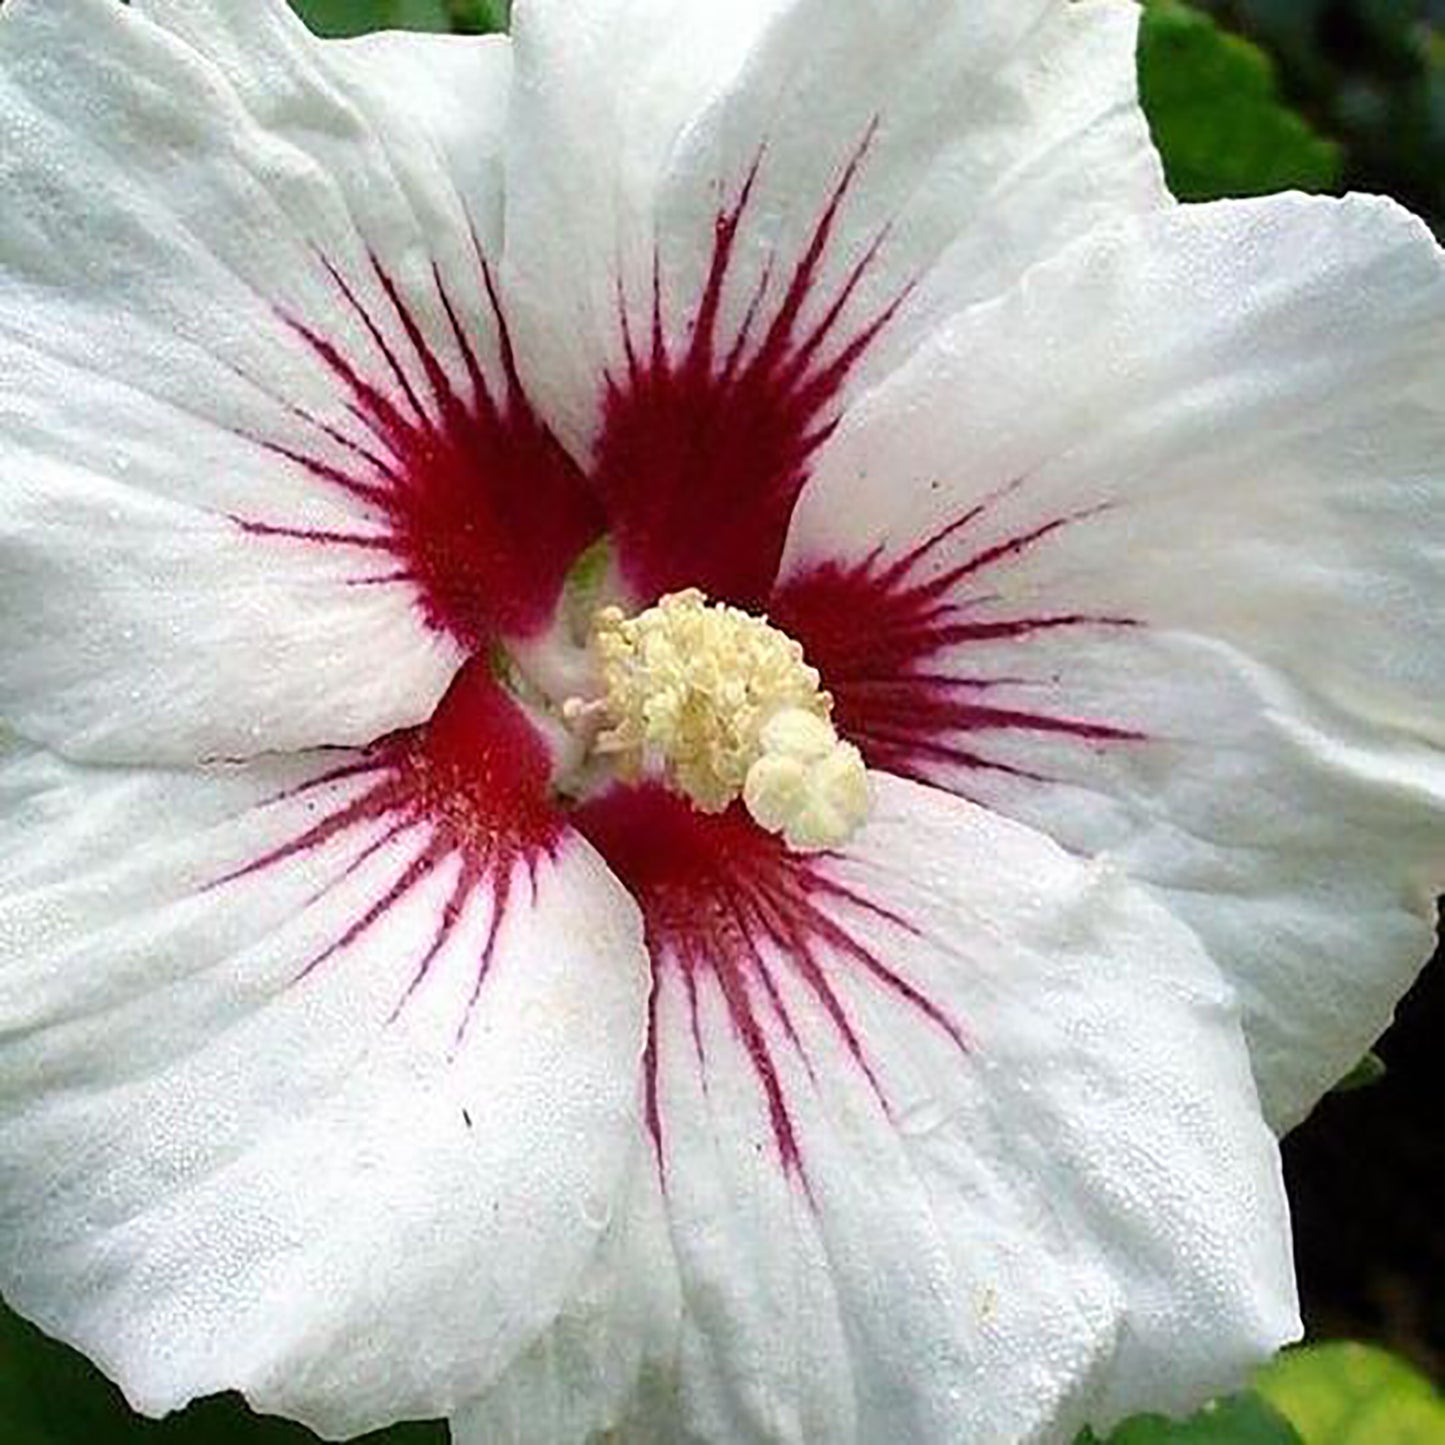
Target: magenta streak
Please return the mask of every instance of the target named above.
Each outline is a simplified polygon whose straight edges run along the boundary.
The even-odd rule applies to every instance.
[[[288,409],[296,416],[346,451],[350,452],[355,459],[371,470],[382,473],[393,482],[400,480],[380,453],[369,448],[345,433],[337,426],[323,421],[304,409],[292,404]],[[294,455],[282,448],[275,447],[280,454],[303,463],[308,459]],[[334,469],[340,485],[350,481],[340,469]],[[382,489],[377,488],[377,492],[383,494]]]
[[[1066,737],[1091,745],[1141,741],[1141,733],[1104,720],[983,702],[979,692],[1021,679],[1018,666],[991,678],[952,670],[958,649],[973,643],[1011,641],[1026,649],[1029,639],[1079,627],[1133,627],[1132,619],[1072,612],[983,620],[972,611],[988,598],[978,587],[1030,551],[1109,510],[1107,504],[1048,519],[988,545],[970,550],[967,533],[1004,497],[1016,492],[1022,483],[1014,482],[972,507],[894,560],[885,561],[881,547],[856,564],[823,563],[782,583],[768,607],[774,622],[801,642],[810,662],[820,670],[835,701],[834,717],[842,732],[859,744],[872,766],[922,781],[957,785],[957,770],[992,772],[1040,783],[1051,781],[1043,772],[991,755],[986,739],[1002,734]],[[963,554],[940,568],[934,562],[946,546]]]
[[[622,574],[640,598],[691,585],[744,607],[761,608],[777,570],[787,526],[816,451],[834,428],[845,385],[858,363],[910,294],[909,285],[828,356],[863,280],[874,267],[888,229],[875,236],[832,292],[819,319],[804,332],[803,312],[821,285],[825,262],[837,243],[838,223],[874,140],[874,123],[849,159],[773,305],[767,304],[772,265],[750,295],[739,332],[725,342],[721,334],[724,301],[735,277],[738,243],[767,154],[760,152],[732,204],[716,217],[709,270],[689,317],[664,316],[659,258],[654,257],[649,338],[640,345],[620,280],[617,292],[626,369],[606,382],[594,480],[611,518]]]
[[[431,943],[417,965],[411,979],[393,1011],[390,1022],[396,1020],[429,975],[432,966],[457,928],[476,882],[464,861],[447,899],[437,920]],[[484,977],[490,958],[492,944],[499,919],[494,915],[489,937],[478,972],[478,979]]]
[[[378,788],[336,810],[298,836],[214,880],[208,887],[216,888],[254,874],[303,854],[319,850],[333,839],[365,821],[386,816],[387,809],[376,802],[383,789]],[[273,807],[300,797],[331,783],[370,772],[382,772],[388,764],[379,758],[321,775],[299,786],[276,795],[262,806]]]
[[[373,857],[389,848],[400,838],[422,826],[408,818],[401,818],[386,828],[374,838],[352,858],[342,872],[322,886],[308,901],[311,905],[318,903],[335,892],[339,887],[362,869]]]
[[[789,1172],[801,1172],[801,1153],[784,1089],[766,1032],[758,1018],[750,989],[749,971],[740,958],[731,959],[728,966],[718,967],[716,960],[703,956],[700,940],[694,939],[680,950],[677,959],[694,976],[709,967],[722,994],[734,1028],[756,1072],[766,1100],[770,1122],[781,1160]],[[763,969],[764,988],[776,989]],[[719,936],[709,941],[716,945],[723,941]],[[756,960],[756,954],[745,946],[746,951]]]
[[[413,353],[420,361],[426,374],[432,400],[442,408],[442,426],[454,426],[465,422],[466,410],[451,381],[424,335],[413,313],[400,294],[394,281],[373,255],[372,262],[375,275],[403,329]],[[433,267],[433,281],[441,297],[446,297],[439,271]],[[416,406],[423,428],[430,429],[431,425],[424,408],[416,401]],[[414,393],[403,377],[406,394],[414,399]],[[450,315],[455,315],[444,301],[443,308]]]
[[[434,836],[429,838],[421,853],[410,862],[398,878],[328,946],[315,955],[300,971],[298,978],[306,978],[325,962],[349,949],[374,927],[376,923],[416,888],[431,877],[451,849]]]
[[[274,454],[304,469],[314,477],[375,506],[383,506],[388,496],[388,486],[362,481],[349,475],[342,469],[275,442],[263,441],[262,445]],[[384,474],[392,485],[397,484],[397,478],[387,471],[384,465],[358,447],[357,454],[369,468]],[[242,523],[251,527],[262,525],[255,523]],[[332,429],[326,428],[328,436]]]
[[[460,1048],[493,963],[501,927],[512,903],[514,879],[523,872],[531,879],[534,902],[541,862],[556,857],[563,825],[547,799],[550,758],[545,745],[491,677],[484,662],[465,667],[428,724],[387,737],[363,753],[271,798],[261,809],[292,805],[346,782],[362,781],[362,790],[342,800],[312,804],[326,811],[290,838],[209,884],[212,890],[257,877],[345,841],[354,851],[305,905],[314,907],[378,856],[396,861],[394,877],[341,923],[332,939],[301,966],[294,978],[298,984],[355,948],[390,911],[448,866],[458,870],[429,940],[389,1018],[394,1022],[428,978],[439,955],[461,932],[470,899],[489,890],[492,904],[485,936],[476,952],[474,980],[452,1044]]]
[[[425,432],[430,430],[430,420],[393,348],[388,342],[378,322],[361,302],[340,271],[323,256],[322,263],[351,310],[360,321],[385,361],[394,383],[401,391],[412,413],[412,419],[402,420],[399,412],[392,408],[402,428],[415,426]],[[396,301],[396,291],[384,278],[384,272],[373,253],[370,258],[377,276],[398,311],[402,309]]]
[[[778,1157],[785,1170],[806,1185],[802,1141],[776,1053],[780,1044],[789,1048],[820,1089],[828,1085],[811,1058],[792,1007],[784,999],[783,979],[791,977],[801,984],[886,1112],[890,1107],[866,1042],[853,1022],[835,983],[840,968],[880,986],[966,1051],[965,1032],[939,1006],[866,947],[837,915],[838,909],[864,913],[898,931],[913,932],[907,921],[826,876],[824,858],[792,853],[735,807],[723,815],[705,815],[659,787],[620,788],[581,807],[573,817],[580,831],[596,846],[641,907],[654,970],[649,1039],[644,1057],[646,1117],[666,1179],[666,1101],[661,1089],[659,1039],[662,991],[679,983],[685,992],[704,1090],[710,1066],[699,1017],[703,982],[715,987],[730,1020],[733,1035],[757,1079]]]
[[[336,346],[302,323],[286,318],[292,328],[349,394],[348,411],[382,443],[394,467],[402,460],[399,456],[410,436],[411,425],[384,392],[363,378]],[[407,475],[404,468],[397,473],[404,481]]]
[[[770,939],[779,949],[827,1015],[855,1062],[863,1071],[876,1095],[882,1100],[883,1094],[855,1029],[815,955],[815,942],[806,930],[770,897],[760,891],[752,903],[755,925],[760,936]],[[816,1077],[796,1033],[789,1022],[789,1039],[797,1048],[811,1076]],[[753,949],[761,966],[762,954],[754,942]]]
[[[832,925],[834,945],[850,956],[878,981],[933,1022],[964,1052],[969,1046],[962,1028],[924,994],[866,950],[860,947],[852,937],[836,925]],[[817,884],[820,895],[829,896],[907,932],[917,934],[917,930],[897,914],[885,909],[858,893],[835,882],[819,878]]]
[[[761,985],[775,1017],[785,1036],[804,1059],[801,1040],[784,1000],[765,951],[760,946],[760,939],[774,936],[766,920],[766,911],[761,898],[752,896],[753,890],[742,883],[727,901],[738,934],[746,951],[749,966],[742,976],[754,976]],[[795,954],[790,960],[796,966],[798,960]]]
[[[431,295],[408,298],[377,256],[368,257],[376,294],[371,300],[326,256],[319,259],[336,292],[340,315],[359,322],[373,354],[365,361],[349,355],[335,338],[292,316],[282,320],[336,383],[337,420],[287,406],[339,450],[340,457],[257,437],[269,453],[365,508],[355,527],[314,527],[277,515],[234,519],[253,538],[384,554],[392,565],[368,569],[354,579],[358,584],[403,586],[413,593],[426,623],[475,653],[495,637],[529,637],[549,624],[569,566],[602,529],[601,512],[584,479],[534,412],[522,387],[505,315],[488,266],[478,245],[475,291],[495,320],[499,356],[497,384],[490,387],[475,345],[437,266],[431,266]],[[467,373],[460,386],[453,382],[423,323],[448,334]],[[350,417],[364,429],[367,442],[355,441],[338,421]]]
[[[288,527],[258,522],[242,521],[238,524],[250,535],[280,537],[356,548],[391,552],[394,548],[394,540],[387,534],[374,535],[322,529]]]
[[[345,580],[345,586],[352,587],[388,586],[416,580],[415,574],[405,570],[399,570],[372,575],[352,577]]]
[[[685,975],[684,980],[688,997],[691,1031],[696,1057],[702,1073],[703,1084],[705,1093],[707,1088],[707,1055],[701,1023],[700,1001],[697,989],[697,974],[690,972]]]
[[[488,931],[475,975],[472,989],[453,1039],[453,1049],[459,1048],[464,1041],[472,1020],[486,980],[493,966],[501,922],[506,912],[512,888],[513,872],[510,867],[504,869],[496,868],[492,869],[492,907]],[[537,885],[536,860],[528,860],[528,873],[535,899]]]
[[[659,1001],[661,985],[661,971],[655,968],[650,985],[647,1010],[647,1035],[643,1054],[644,1106],[647,1129],[655,1143],[662,1138],[661,1109],[658,1084],[658,1060],[657,1043],[659,1028]],[[694,998],[694,1034],[697,1034],[696,1003]],[[662,1166],[665,1174],[665,1161]]]
[[[777,980],[764,955],[755,943],[750,943],[749,948],[753,962],[753,971],[761,984],[772,1013],[787,1040],[793,1047],[810,1078],[816,1083],[817,1077],[780,990]]]

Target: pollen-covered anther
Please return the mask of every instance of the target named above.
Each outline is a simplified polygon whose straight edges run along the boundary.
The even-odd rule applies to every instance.
[[[613,756],[626,777],[655,772],[703,812],[720,812],[740,797],[755,821],[799,850],[839,846],[865,820],[868,802],[866,773],[859,750],[838,738],[830,722],[831,698],[821,689],[819,673],[806,662],[800,644],[761,618],[729,606],[709,603],[700,591],[690,589],[667,596],[633,618],[612,606],[597,612],[592,639],[601,665],[604,694],[599,708],[607,724],[594,741],[596,752]]]

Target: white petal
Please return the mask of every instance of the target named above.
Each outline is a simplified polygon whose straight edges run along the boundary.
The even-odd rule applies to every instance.
[[[1135,6],[1108,0],[991,0],[963,5],[947,0],[757,0],[726,6],[704,0],[519,0],[514,12],[518,75],[508,160],[506,292],[516,309],[521,356],[542,407],[579,454],[594,453],[599,486],[610,503],[624,573],[642,596],[693,584],[743,604],[757,599],[757,578],[737,558],[717,559],[746,518],[763,571],[775,564],[789,508],[813,446],[852,390],[905,355],[946,306],[991,293],[1101,217],[1152,208],[1167,200],[1135,89]]]
[[[1248,1368],[1297,1332],[1287,1222],[1275,1144],[1261,1117],[1231,994],[1191,933],[1111,869],[1078,863],[1036,833],[928,788],[879,775],[874,819],[841,856],[789,854],[740,815],[681,817],[666,797],[617,798],[582,809],[579,824],[639,899],[651,942],[655,979],[650,1119],[685,1311],[674,1369],[675,1414],[659,1416],[656,1395],[628,1422],[642,1439],[732,1442],[1069,1441],[1086,1420],[1101,1424],[1140,1408],[1179,1409],[1239,1382]]]
[[[300,85],[317,69],[372,123],[373,143],[385,149],[387,164],[399,176],[420,212],[445,233],[453,227],[447,204],[451,190],[458,193],[485,244],[499,242],[502,193],[502,141],[510,89],[510,41],[500,34],[469,39],[426,33],[385,31],[319,46],[302,36],[288,5],[268,0],[133,0],[133,7],[207,54],[239,89],[262,107],[277,105],[275,64],[285,64]],[[268,56],[268,67],[257,66],[258,51]],[[327,144],[318,136],[306,142],[312,146]]]
[[[644,1445],[651,1437],[634,1417],[642,1409],[651,1428],[672,1429],[675,1414],[669,1401],[651,1409],[650,1393],[663,1381],[656,1362],[669,1359],[676,1341],[681,1310],[680,1287],[666,1226],[653,1153],[648,1145],[634,1174],[632,1191],[610,1220],[603,1248],[561,1317],[485,1396],[451,1417],[451,1445],[582,1445],[617,1430],[627,1445]],[[678,1445],[675,1433],[661,1438],[670,1445]]]
[[[110,761],[190,761],[329,743],[359,743],[426,717],[479,632],[536,622],[550,571],[545,547],[523,570],[476,505],[500,485],[531,499],[556,452],[508,381],[480,255],[500,247],[499,137],[511,66],[504,44],[386,42],[334,48],[313,40],[281,3],[149,5],[172,29],[108,0],[16,0],[0,17],[0,362],[8,399],[0,417],[0,614],[5,657],[0,712],[26,734],[74,754]],[[471,541],[459,542],[461,497],[472,506]],[[387,58],[410,83],[403,93],[385,77]]]
[[[427,731],[360,753],[335,752],[194,773],[76,767],[35,752],[12,757],[0,771],[0,1090],[8,1102],[0,1149],[0,1290],[22,1313],[93,1356],[143,1412],[162,1413],[197,1395],[236,1387],[262,1409],[292,1415],[333,1436],[453,1410],[499,1380],[585,1284],[640,1160],[636,1086],[648,984],[635,910],[585,843],[549,817],[533,791],[541,754],[501,705],[458,684]]]
[[[1032,272],[1005,301],[968,311],[848,419],[799,509],[775,617],[804,643],[872,764],[935,781],[1041,826],[1076,851],[1105,852],[1151,883],[1200,933],[1241,993],[1263,1099],[1278,1126],[1295,1123],[1376,1037],[1433,944],[1433,892],[1445,879],[1445,477],[1445,265],[1424,227],[1386,201],[1286,198],[1188,209],[1121,227]]]

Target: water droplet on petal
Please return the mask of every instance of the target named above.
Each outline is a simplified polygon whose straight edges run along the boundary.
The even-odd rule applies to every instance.
[[[591,1228],[598,1231],[605,1229],[610,1224],[612,1216],[612,1207],[610,1201],[604,1197],[589,1191],[582,1199],[581,1211],[584,1222]]]
[[[947,1122],[948,1114],[942,1103],[931,1098],[911,1107],[898,1118],[898,1130],[907,1137],[920,1137],[936,1131]]]

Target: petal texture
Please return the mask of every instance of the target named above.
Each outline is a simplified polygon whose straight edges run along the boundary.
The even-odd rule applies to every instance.
[[[528,634],[544,624],[570,559],[596,529],[580,480],[521,395],[485,260],[500,244],[499,138],[511,69],[505,43],[387,41],[339,48],[314,41],[280,1],[124,7],[109,0],[18,0],[0,18],[0,163],[7,206],[0,227],[0,354],[8,395],[0,420],[0,614],[6,658],[0,712],[35,740],[100,761],[182,761],[368,740],[427,716],[466,653],[495,632]],[[387,60],[411,83],[382,89]]]
[[[641,903],[654,966],[648,1119],[684,1306],[667,1414],[658,1387],[628,1426],[640,1439],[727,1441],[1070,1441],[1086,1419],[1102,1424],[1139,1407],[1181,1407],[1225,1386],[1296,1331],[1287,1223],[1274,1142],[1262,1121],[1230,993],[1192,935],[1110,868],[1077,863],[1036,833],[931,789],[878,775],[873,820],[841,856],[789,854],[737,812],[708,819],[655,792],[621,793],[581,809],[578,822]]]
[[[451,1445],[574,1445],[612,1438],[606,1432],[616,1429],[627,1442],[648,1440],[650,1430],[677,1445],[676,1382],[668,1365],[674,1354],[681,1311],[680,1282],[667,1230],[652,1148],[642,1150],[630,1193],[608,1222],[602,1248],[559,1319],[486,1395],[462,1408],[450,1421]]]
[[[754,0],[724,7],[697,0],[626,4],[611,0],[521,0],[514,12],[518,75],[509,163],[505,291],[517,314],[519,355],[541,405],[578,455],[588,455],[612,521],[624,578],[640,598],[691,584],[743,606],[760,602],[776,567],[789,513],[816,449],[853,391],[905,355],[945,309],[994,291],[1102,216],[1152,209],[1167,200],[1134,87],[1135,6],[1104,1],[955,4],[950,0]]]
[[[0,1088],[7,1102],[0,1156],[0,1288],[19,1310],[97,1359],[141,1410],[158,1414],[201,1394],[238,1387],[260,1408],[301,1418],[330,1437],[450,1411],[502,1378],[587,1282],[638,1157],[637,1076],[647,985],[636,912],[585,843],[559,823],[542,800],[546,750],[494,685],[465,671],[430,725],[360,752],[333,752],[191,774],[73,766],[34,751],[10,757],[0,772]]]
[[[802,641],[837,699],[842,723],[875,765],[938,783],[1043,827],[1075,851],[1106,854],[1149,883],[1197,930],[1240,991],[1262,1094],[1277,1125],[1295,1123],[1376,1037],[1433,944],[1433,891],[1445,878],[1445,617],[1437,603],[1444,587],[1445,267],[1425,228],[1385,201],[1285,198],[1187,209],[1119,228],[1030,273],[1006,300],[965,312],[909,366],[860,406],[830,447],[798,514],[774,618]]]

